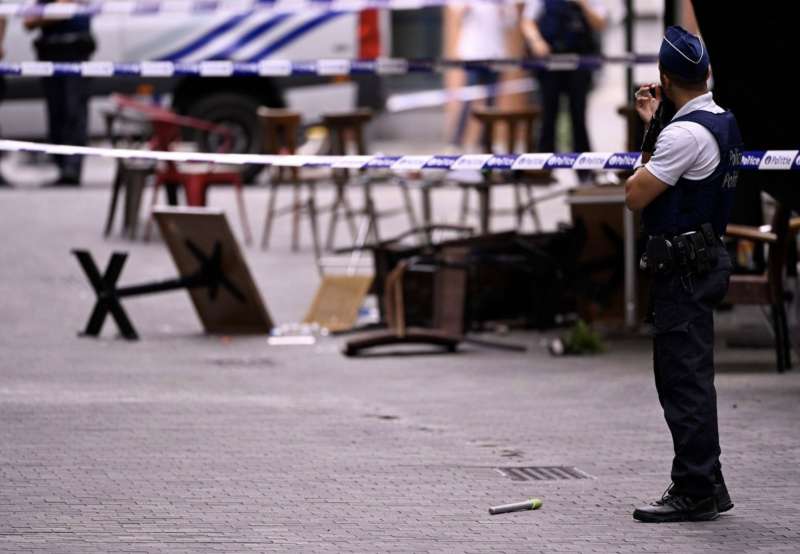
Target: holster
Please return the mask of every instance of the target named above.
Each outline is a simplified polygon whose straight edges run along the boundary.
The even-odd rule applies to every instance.
[[[642,260],[644,268],[654,274],[666,274],[673,270],[674,266],[674,261],[673,248],[671,242],[663,237],[660,236],[656,237],[651,237],[646,246],[646,252]]]

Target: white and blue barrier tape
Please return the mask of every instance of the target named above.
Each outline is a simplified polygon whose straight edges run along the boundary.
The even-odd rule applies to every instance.
[[[428,73],[454,69],[489,71],[495,72],[514,68],[523,69],[574,70],[579,68],[596,69],[605,64],[649,64],[657,62],[657,55],[587,56],[559,55],[543,59],[518,58],[485,60],[417,60],[397,58],[384,58],[372,60],[328,59],[301,61],[270,59],[257,62],[240,62],[224,60],[212,60],[197,62],[148,61],[125,63],[102,61],[72,62],[37,62],[0,63],[0,75],[33,77],[58,76],[109,77],[113,76],[148,77],[196,76],[201,77],[257,77],[303,75],[334,76],[367,74],[386,75],[400,75],[410,73]]]
[[[245,13],[258,10],[280,13],[305,13],[309,11],[336,12],[356,12],[368,9],[411,10],[449,5],[455,0],[111,0],[101,1],[96,0],[81,2],[38,4],[30,2],[18,2],[0,3],[0,17],[41,17],[49,19],[68,19],[76,17],[113,15],[120,16],[155,15],[169,14],[180,15],[208,15],[222,13]],[[514,4],[521,0],[470,0],[475,3]]]
[[[170,161],[185,163],[215,163],[233,165],[254,164],[268,166],[297,167],[326,167],[338,169],[381,169],[401,172],[425,170],[470,171],[575,169],[588,170],[631,170],[639,164],[641,156],[638,152],[533,153],[499,155],[479,154],[451,155],[411,155],[401,156],[373,155],[353,156],[235,154],[222,154],[174,151],[155,151],[71,146],[8,140],[0,140],[0,151],[25,152],[37,152],[58,155],[81,155],[136,160]],[[770,150],[766,151],[747,151],[743,153],[739,169],[746,170],[800,170],[800,150]]]

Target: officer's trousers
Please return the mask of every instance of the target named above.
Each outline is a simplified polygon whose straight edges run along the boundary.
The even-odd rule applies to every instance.
[[[674,454],[671,476],[675,487],[674,492],[695,497],[706,497],[712,495],[714,483],[722,480],[719,458],[720,452],[717,417],[716,393],[714,383],[714,337],[713,310],[723,299],[727,290],[731,268],[730,258],[724,248],[720,246],[718,267],[705,276],[692,276],[689,288],[676,274],[655,276],[652,290],[654,333],[654,368],[657,393],[673,440]]]

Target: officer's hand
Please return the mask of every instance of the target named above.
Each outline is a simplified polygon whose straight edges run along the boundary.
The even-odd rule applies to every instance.
[[[649,123],[656,112],[662,99],[661,87],[654,84],[648,84],[641,87],[636,91],[635,98],[635,107],[643,122]],[[654,98],[650,91],[653,88],[655,88],[656,95]]]

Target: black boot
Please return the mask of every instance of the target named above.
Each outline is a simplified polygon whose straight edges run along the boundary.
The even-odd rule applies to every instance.
[[[724,481],[719,475],[718,481],[714,486],[714,494],[718,507],[718,511],[721,513],[731,510],[734,506]]]
[[[644,522],[656,523],[669,522],[698,521],[709,521],[719,518],[719,512],[716,497],[712,496],[704,498],[694,498],[686,496],[673,494],[668,491],[662,498],[647,506],[637,508],[633,513],[634,519]]]

